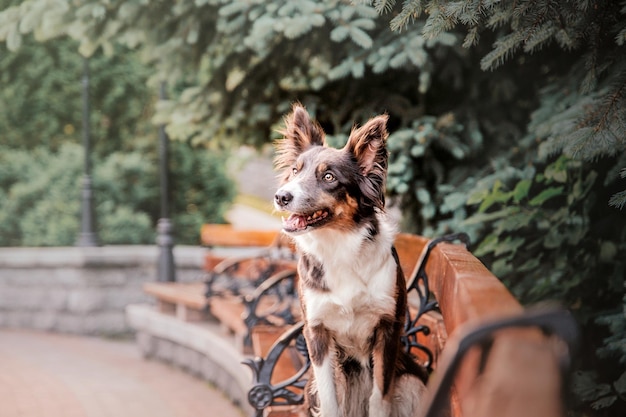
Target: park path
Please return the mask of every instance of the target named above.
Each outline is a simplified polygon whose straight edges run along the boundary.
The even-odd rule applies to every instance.
[[[89,337],[54,334],[22,330],[11,330],[1,329],[0,334],[0,417],[199,417],[241,417],[243,413],[225,397],[206,383],[169,365],[142,359],[133,341],[115,341]]]

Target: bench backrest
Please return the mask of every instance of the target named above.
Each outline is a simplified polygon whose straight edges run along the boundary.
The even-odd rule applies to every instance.
[[[475,346],[467,350],[455,374],[450,406],[452,416],[519,416],[531,414],[535,417],[547,417],[563,415],[564,370],[560,368],[563,358],[569,356],[563,340],[544,334],[540,330],[541,325],[528,320],[525,325],[519,327],[519,322],[528,317],[528,313],[498,279],[475,257],[462,244],[439,244],[432,250],[425,268],[430,288],[438,302],[446,332],[449,336],[437,367],[439,375],[449,366],[449,360],[468,340],[467,335],[490,326],[495,322],[511,322],[488,335],[488,343]],[[556,334],[569,324],[562,320],[556,326]]]
[[[215,246],[238,247],[266,247],[276,244],[280,239],[281,232],[277,230],[267,230],[237,229],[229,224],[204,224],[201,228],[201,241],[203,245],[211,247]]]

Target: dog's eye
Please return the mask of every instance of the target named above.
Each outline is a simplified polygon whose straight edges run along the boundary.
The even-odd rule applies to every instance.
[[[293,169],[292,167],[292,175],[296,175],[298,173],[298,169],[294,167]]]
[[[335,180],[335,176],[331,173],[327,172],[326,174],[325,172],[323,179],[327,182],[333,182]]]

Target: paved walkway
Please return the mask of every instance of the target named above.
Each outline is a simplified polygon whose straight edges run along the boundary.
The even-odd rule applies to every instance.
[[[205,383],[175,368],[158,362],[143,360],[132,341],[113,341],[94,338],[15,330],[0,329],[0,417],[238,417],[242,416],[242,412],[228,401],[222,394]]]

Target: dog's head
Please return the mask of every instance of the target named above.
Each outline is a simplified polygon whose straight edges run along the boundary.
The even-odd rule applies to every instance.
[[[373,218],[376,211],[384,209],[384,191],[388,156],[385,145],[388,134],[386,129],[387,115],[382,115],[371,119],[361,127],[353,129],[344,148],[336,149],[326,145],[324,133],[320,125],[311,120],[306,110],[301,105],[295,104],[292,112],[285,119],[284,138],[277,143],[276,167],[281,171],[281,186],[276,193],[274,203],[277,210],[289,213],[289,217],[283,220],[283,228],[287,233],[296,234],[324,227],[330,227],[342,230],[352,229]]]

